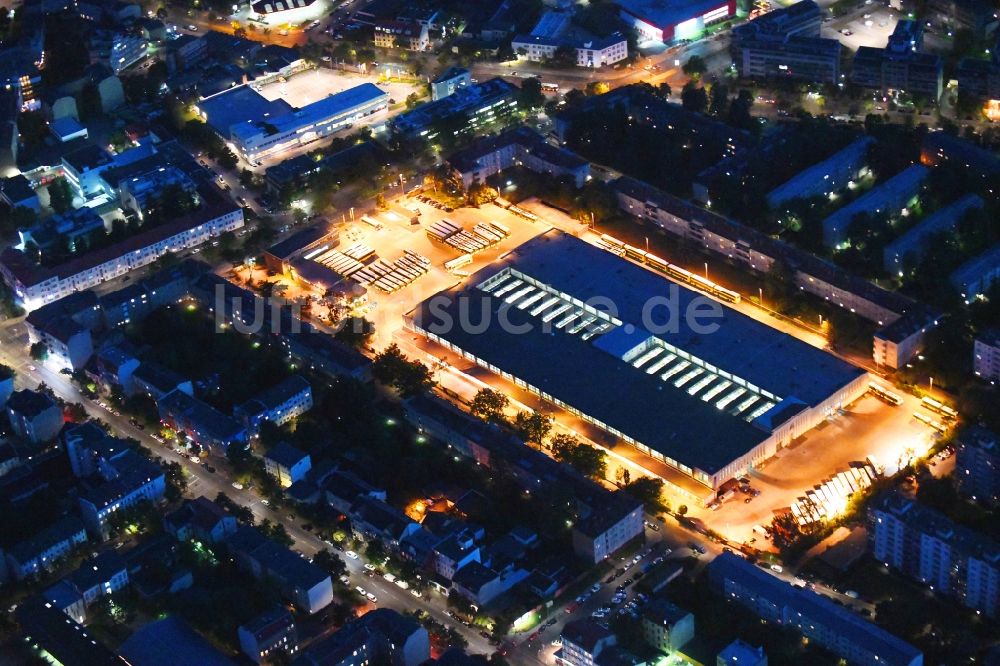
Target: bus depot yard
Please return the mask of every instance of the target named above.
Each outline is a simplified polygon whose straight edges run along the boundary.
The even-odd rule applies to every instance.
[[[396,342],[409,356],[436,369],[435,378],[448,395],[468,403],[478,390],[489,387],[508,395],[515,404],[550,415],[558,426],[609,451],[609,478],[622,466],[635,478],[646,474],[664,479],[668,504],[689,507],[689,516],[734,542],[769,548],[758,527],[789,508],[833,514],[844,509],[851,489],[842,482],[849,470],[865,467],[872,475],[891,474],[931,449],[942,418],[908,395],[896,395],[862,370],[820,348],[819,335],[761,315],[754,304],[725,288],[717,298],[725,313],[719,334],[650,336],[630,321],[643,299],[668,292],[675,279],[685,300],[713,293],[703,279],[662,270],[654,257],[640,261],[622,253],[614,239],[595,232],[562,212],[532,199],[510,209],[494,204],[446,211],[414,197],[402,197],[386,209],[344,219],[336,233],[309,244],[277,280],[287,286],[286,296],[325,293],[346,281],[364,286],[365,297],[354,300],[353,314],[374,322],[373,350]],[[443,293],[470,298],[474,324],[502,301],[510,310],[511,323],[535,323],[549,328],[513,336],[490,326],[479,334],[466,334],[457,326],[439,336],[420,325],[430,298]],[[605,323],[574,304],[598,296],[610,299],[620,311]],[[732,480],[748,470],[752,491],[740,493]],[[583,367],[602,376],[578,382]],[[662,416],[642,427],[650,410]]]

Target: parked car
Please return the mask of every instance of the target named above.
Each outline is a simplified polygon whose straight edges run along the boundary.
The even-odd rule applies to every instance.
[[[357,553],[351,550],[349,550],[345,552],[345,554],[348,558],[354,560],[358,560],[359,557]]]

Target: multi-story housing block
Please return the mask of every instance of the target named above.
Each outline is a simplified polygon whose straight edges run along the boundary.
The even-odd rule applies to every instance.
[[[964,605],[991,617],[997,617],[1000,612],[1000,545],[993,543],[980,534],[956,524],[942,514],[896,493],[889,493],[868,511],[869,540],[874,558],[927,585],[936,592],[956,598]]]

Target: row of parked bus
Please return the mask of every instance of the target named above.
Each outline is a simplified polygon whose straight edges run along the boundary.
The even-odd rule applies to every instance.
[[[735,291],[727,289],[709,280],[671,263],[651,253],[623,242],[613,237],[603,234],[599,240],[599,246],[618,255],[643,263],[681,282],[713,295],[721,300],[731,303],[740,303],[741,295]]]

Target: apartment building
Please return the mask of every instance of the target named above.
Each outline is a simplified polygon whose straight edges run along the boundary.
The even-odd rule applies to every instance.
[[[374,28],[374,43],[375,47],[390,49],[398,48],[411,51],[426,51],[430,45],[428,26],[417,22],[391,20],[376,22]]]
[[[64,423],[62,410],[52,397],[45,393],[25,389],[12,393],[6,404],[8,418],[13,432],[18,436],[30,442],[38,444],[53,440],[59,433]]]
[[[738,47],[738,55],[735,61],[740,77],[762,79],[793,79],[834,85],[841,82],[840,62],[842,54],[842,46],[838,40],[794,35],[789,35],[779,40],[769,39],[742,40]]]
[[[55,562],[69,554],[76,547],[87,542],[87,535],[84,524],[76,516],[67,516],[40,531],[34,536],[11,547],[6,553],[6,561],[9,572],[18,581],[32,575],[39,574],[51,568]]]
[[[981,534],[956,524],[945,516],[897,493],[888,493],[868,510],[869,543],[875,559],[926,585],[937,593],[952,597],[968,607],[995,619],[1000,612],[1000,545],[990,541]]]
[[[923,666],[923,654],[913,646],[864,619],[854,611],[835,604],[825,597],[810,590],[797,588],[735,554],[724,552],[709,564],[706,570],[710,585],[726,599],[744,606],[763,620],[781,625],[798,632],[806,639],[829,650],[849,663],[867,666]]]
[[[312,389],[309,383],[301,375],[295,375],[260,393],[254,398],[234,408],[234,416],[252,432],[256,432],[264,421],[268,421],[278,426],[282,425],[308,411],[313,405]]]
[[[644,516],[642,503],[618,490],[605,502],[593,509],[589,516],[584,517],[573,526],[573,544],[575,553],[589,562],[596,564],[611,556],[630,541],[644,533]]]
[[[552,146],[540,135],[532,129],[521,127],[501,134],[495,137],[485,137],[449,157],[448,164],[467,188],[477,183],[483,183],[489,178],[515,166],[521,166],[538,173],[545,173],[558,178],[565,177],[571,179],[576,187],[582,187],[590,177],[590,164],[573,152]]]
[[[243,210],[212,186],[199,189],[202,206],[187,215],[139,232],[122,241],[101,249],[83,254],[64,263],[52,266],[38,264],[25,254],[14,248],[9,248],[0,255],[0,275],[12,290],[16,301],[29,311],[78,291],[85,290],[149,264],[168,252],[178,253],[195,247],[228,231],[234,231],[244,225]]]
[[[1000,329],[990,329],[977,336],[974,342],[973,359],[973,369],[977,376],[994,384],[1000,377]]]
[[[306,453],[286,442],[279,442],[266,453],[263,458],[266,472],[276,478],[282,488],[287,488],[304,478],[312,466],[311,457]]]
[[[931,103],[936,103],[941,96],[943,89],[943,61],[940,56],[920,52],[923,39],[923,26],[919,21],[899,20],[885,48],[860,46],[854,57],[851,81],[856,85],[879,90],[884,94],[890,91],[903,92],[927,98]]]
[[[969,426],[963,431],[958,439],[954,479],[957,489],[962,495],[987,506],[995,506],[1000,504],[1000,436],[980,426]]]
[[[241,649],[248,658],[259,664],[277,653],[283,652],[290,657],[297,653],[299,646],[297,627],[291,614],[286,608],[278,606],[257,616],[237,629]]]
[[[244,444],[248,439],[248,432],[246,427],[199,399],[180,389],[175,389],[157,400],[157,406],[161,421],[178,431],[182,431],[200,445],[214,448],[224,452],[231,444]],[[145,363],[135,372],[136,377],[143,371]]]
[[[119,514],[141,502],[155,503],[162,499],[166,489],[166,481],[161,467],[132,449],[126,449],[100,466],[100,479],[83,481],[84,488],[79,497],[80,510],[89,531],[96,537],[107,539],[111,530],[110,522],[115,514]]]

